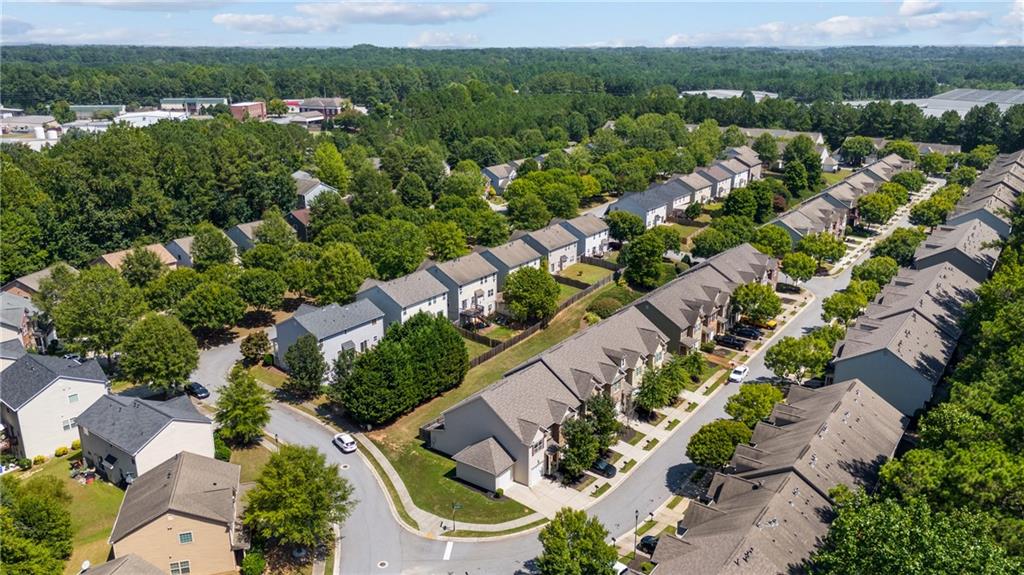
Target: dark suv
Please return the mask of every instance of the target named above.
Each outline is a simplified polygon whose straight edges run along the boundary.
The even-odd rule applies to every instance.
[[[617,470],[614,465],[603,459],[597,459],[591,467],[591,471],[606,478],[611,478],[615,476],[617,472]]]
[[[724,347],[730,348],[741,351],[745,349],[747,341],[733,335],[723,334],[715,337],[716,343]]]
[[[732,328],[731,333],[738,336],[754,340],[759,339],[763,336],[763,332],[759,329],[751,326],[740,325]]]
[[[186,385],[184,389],[187,394],[198,399],[206,399],[211,395],[206,387],[197,382],[191,382]]]

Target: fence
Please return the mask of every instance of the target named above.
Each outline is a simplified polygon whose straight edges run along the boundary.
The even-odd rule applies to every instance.
[[[488,337],[466,329],[460,326],[455,325],[457,331],[465,338],[492,348],[502,343],[502,341]]]
[[[578,292],[574,294],[564,301],[560,303],[557,309],[556,314],[603,286],[613,282],[613,276],[609,275],[602,278],[593,284],[590,285]]]
[[[551,277],[558,283],[582,290],[588,289],[592,284],[578,280],[571,278],[565,277],[557,275]]]
[[[583,263],[600,267],[613,271],[617,271],[625,267],[620,264],[603,259],[591,257],[592,256],[580,256],[579,260]]]
[[[507,340],[503,341],[494,340],[483,336],[478,336],[491,341],[499,342],[483,353],[471,359],[469,363],[470,367],[475,367],[494,357],[505,350],[536,333],[545,326],[548,322],[542,322],[534,324]]]

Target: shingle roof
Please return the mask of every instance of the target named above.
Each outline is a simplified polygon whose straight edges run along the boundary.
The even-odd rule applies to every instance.
[[[299,208],[301,209],[296,209],[289,212],[289,215],[304,226],[308,226],[310,218],[310,208]]]
[[[473,252],[453,260],[435,263],[431,266],[459,285],[465,285],[489,275],[496,274],[497,270],[478,253]]]
[[[732,175],[717,165],[712,165],[705,168],[701,168],[697,170],[697,173],[705,177],[711,182],[716,183],[722,181],[731,180]]]
[[[592,236],[609,230],[608,225],[602,220],[592,214],[588,213],[566,221],[561,223],[566,226],[570,226],[570,232],[574,229],[580,232],[586,236]]]
[[[923,316],[913,311],[907,311],[881,320],[865,317],[858,319],[855,324],[849,328],[844,339],[837,344],[834,363],[855,357],[885,349],[923,376],[935,383],[939,380],[956,347],[957,339],[950,336]]]
[[[481,441],[466,447],[451,457],[457,462],[462,463],[496,476],[502,473],[513,465],[514,461],[508,453],[492,436]]]
[[[539,260],[542,256],[533,249],[522,239],[517,239],[507,243],[488,249],[484,251],[492,256],[509,268],[514,268],[535,260]]]
[[[912,310],[918,313],[952,337],[959,337],[961,333],[960,323],[965,316],[965,306],[976,300],[976,292],[980,284],[953,265],[945,262],[919,270],[901,269],[897,276],[879,292],[875,299],[865,310],[864,317],[881,320]]]
[[[4,285],[4,289],[16,282],[33,291],[38,292],[40,282],[51,275],[53,268],[61,264],[54,264],[41,270],[16,278]],[[73,273],[77,274],[78,270],[69,266],[68,267]]]
[[[16,412],[40,392],[60,377],[78,380],[106,383],[107,378],[96,359],[91,359],[81,363],[59,357],[33,354],[26,354],[6,369],[0,379],[0,401]]]
[[[372,301],[363,299],[350,304],[342,305],[334,303],[323,307],[319,307],[303,304],[288,321],[293,321],[301,326],[307,332],[322,340],[361,326],[374,320],[382,318],[384,314]]]
[[[741,162],[737,159],[727,159],[729,160],[720,161],[714,164],[733,174],[740,174],[749,172],[749,168],[745,163]]]
[[[191,250],[194,239],[194,236],[185,236],[187,237],[178,238],[170,241],[167,245],[174,244],[183,250],[187,254],[191,254]]]
[[[777,217],[771,223],[776,224],[780,223],[784,224],[795,232],[802,236],[827,230],[840,216],[840,209],[830,203],[819,195],[807,200],[791,210]]]
[[[373,287],[377,287],[386,294],[400,306],[406,308],[444,294],[448,291],[446,287],[425,270],[421,270],[386,282],[380,282],[376,280],[367,280],[359,291],[362,292]]]
[[[20,331],[23,318],[27,315],[32,315],[38,313],[38,309],[29,299],[7,292],[0,292],[0,321],[4,325],[10,326],[13,329]]]
[[[566,246],[577,243],[577,238],[571,233],[559,224],[555,224],[528,233],[527,235],[550,252]]]
[[[6,341],[0,342],[0,359],[17,360],[25,356],[27,353],[21,340],[16,338]]]
[[[1000,240],[998,233],[982,220],[972,220],[955,226],[941,226],[935,229],[923,243],[916,250],[914,255],[915,261],[923,260],[930,257],[953,250],[959,251],[972,260],[990,270],[994,268],[1000,252],[999,247],[992,245]]]
[[[547,428],[555,423],[559,423],[579,405],[579,400],[542,364],[537,363],[508,375],[466,401],[480,401],[487,405],[499,420],[505,426],[525,445],[532,444],[537,430]]]
[[[129,554],[111,560],[103,564],[91,567],[82,575],[165,575],[163,571],[134,554]]]
[[[105,254],[101,256],[94,261],[98,263],[101,262],[106,264],[111,268],[119,270],[124,260],[133,250],[128,249]],[[177,259],[161,244],[152,244],[144,246],[145,249],[155,254],[164,265],[173,265],[177,263]]]
[[[138,477],[127,490],[109,539],[110,543],[116,543],[141,527],[169,512],[205,519],[228,526],[235,521],[235,498],[239,486],[240,466],[182,451]]]
[[[729,280],[713,267],[705,264],[700,264],[637,301],[635,305],[649,305],[683,331],[690,326],[695,326],[701,317],[711,314],[716,307],[727,304],[731,294],[740,284]]]
[[[696,192],[710,187],[711,183],[706,179],[698,174],[694,173],[689,174],[674,176],[673,180],[677,181],[692,192]]]
[[[239,230],[244,236],[250,240],[255,240],[255,231],[263,222],[263,220],[258,220],[256,221],[237,224],[234,228]]]
[[[753,149],[746,145],[730,148],[725,152],[729,155],[735,158],[749,167],[756,167],[762,163],[758,154]]]
[[[105,395],[84,411],[78,419],[79,426],[98,436],[127,453],[134,455],[173,421],[184,421],[210,424],[210,420],[198,411],[187,396],[182,395],[163,402],[115,395]]]

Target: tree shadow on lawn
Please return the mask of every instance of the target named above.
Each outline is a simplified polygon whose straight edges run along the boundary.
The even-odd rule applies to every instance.
[[[197,341],[200,349],[209,349],[233,343],[237,338],[237,334],[232,330],[223,328],[213,330],[202,328],[197,328],[192,332]]]
[[[274,325],[274,318],[272,312],[267,310],[249,310],[238,323],[238,327],[245,329],[252,329]]]

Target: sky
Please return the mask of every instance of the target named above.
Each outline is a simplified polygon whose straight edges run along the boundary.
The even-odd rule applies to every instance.
[[[361,44],[402,47],[602,47],[779,46],[783,47],[872,45],[1024,45],[1024,0],[989,2],[943,2],[932,0],[837,2],[733,2],[447,2],[443,3],[322,1],[140,0],[4,0],[0,6],[0,43],[109,44],[181,46],[274,46],[343,47]]]

